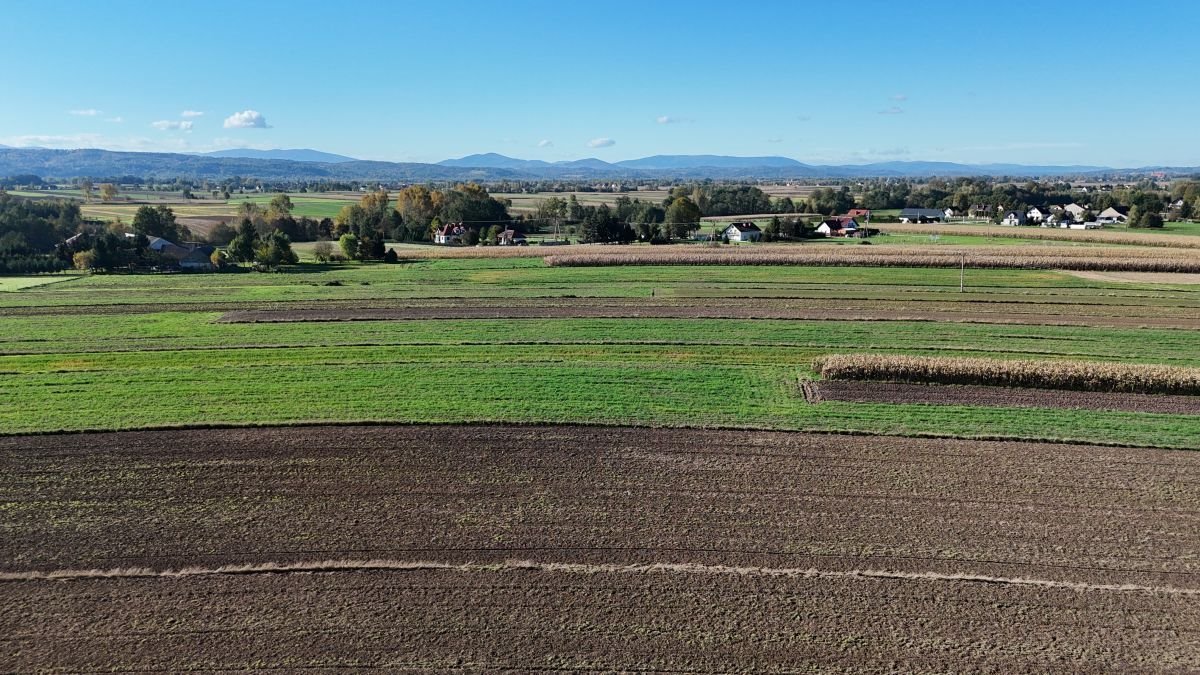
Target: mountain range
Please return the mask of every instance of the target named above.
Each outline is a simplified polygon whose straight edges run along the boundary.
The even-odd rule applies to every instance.
[[[354,158],[310,149],[282,149],[260,150],[245,148],[239,148],[202,153],[206,156],[228,158],[273,159],[306,162],[336,163],[358,161]]]
[[[139,176],[157,178],[223,179],[238,176],[273,181],[312,180],[411,182],[436,181],[661,179],[776,180],[829,178],[894,177],[900,178],[992,176],[1027,177],[1092,177],[1151,173],[1200,174],[1198,167],[1164,167],[1119,169],[1081,165],[1041,166],[1009,164],[963,164],[947,162],[897,161],[857,165],[809,165],[784,156],[744,157],[713,155],[660,155],[609,163],[595,158],[556,162],[517,159],[493,153],[473,155],[432,164],[368,161],[306,149],[260,151],[240,149],[201,154],[122,152],[94,149],[62,150],[0,147],[0,176],[32,174],[47,178]]]

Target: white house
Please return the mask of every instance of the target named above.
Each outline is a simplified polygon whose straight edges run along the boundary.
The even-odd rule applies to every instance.
[[[1026,216],[1027,220],[1036,223],[1040,223],[1052,214],[1047,210],[1044,211],[1036,207],[1033,207],[1026,212]]]
[[[1128,218],[1126,214],[1114,207],[1109,207],[1100,213],[1097,217],[1097,222],[1104,224],[1123,223],[1127,222]]]
[[[833,237],[840,236],[851,237],[858,233],[858,224],[853,218],[845,217],[838,217],[824,220],[816,229],[816,232],[826,237]]]
[[[1024,225],[1027,219],[1026,214],[1019,211],[1009,211],[1001,221],[1000,225],[1013,226]]]
[[[1081,220],[1081,216],[1088,210],[1074,202],[1063,207],[1066,212],[1070,213],[1073,220]]]
[[[727,238],[729,242],[753,242],[760,241],[762,236],[761,229],[752,222],[735,222],[729,224],[721,233],[721,238]]]
[[[455,244],[461,244],[466,234],[466,228],[460,223],[447,223],[434,232],[434,243],[446,245]]]

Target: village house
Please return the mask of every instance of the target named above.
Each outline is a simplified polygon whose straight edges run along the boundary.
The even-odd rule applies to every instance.
[[[915,223],[942,222],[947,216],[945,210],[939,209],[913,208],[906,208],[901,210],[899,217],[900,223]]]
[[[1026,214],[1020,211],[1008,211],[1000,223],[1001,225],[1010,226],[1015,226],[1024,225],[1027,220]]]
[[[1124,223],[1128,221],[1128,216],[1124,211],[1114,207],[1109,207],[1100,213],[1097,217],[1097,222],[1104,224],[1109,224]]]
[[[858,219],[860,218],[864,219],[869,220],[871,212],[869,209],[854,208],[848,211],[846,215],[852,218]]]
[[[856,235],[858,231],[858,224],[855,219],[846,216],[826,219],[816,228],[816,232],[826,237],[836,237],[838,236],[851,237]]]
[[[737,242],[756,242],[761,240],[762,234],[761,229],[752,222],[733,222],[721,231],[720,238],[725,239],[732,243]]]
[[[443,245],[462,244],[467,232],[465,226],[461,223],[447,223],[435,231],[434,236],[434,243]]]
[[[1041,223],[1052,214],[1049,210],[1043,210],[1036,207],[1033,207],[1026,212],[1026,217],[1028,221],[1035,223]]]
[[[503,246],[518,245],[516,246],[527,245],[527,243],[525,235],[510,228],[504,230],[497,235],[497,244]]]
[[[1075,203],[1071,203],[1062,208],[1063,210],[1070,214],[1073,220],[1082,220],[1082,216],[1087,210],[1086,208]]]

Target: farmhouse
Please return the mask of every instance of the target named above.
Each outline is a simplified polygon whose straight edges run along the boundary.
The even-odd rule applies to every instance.
[[[1070,213],[1070,214],[1074,220],[1080,220],[1082,215],[1088,210],[1074,202],[1063,207],[1066,212]]]
[[[1001,221],[1000,225],[1013,226],[1024,225],[1027,220],[1026,214],[1020,211],[1009,211]]]
[[[871,212],[869,209],[854,208],[856,209],[851,209],[845,214],[848,216],[856,219],[861,218],[869,220]]]
[[[434,232],[434,243],[443,245],[462,244],[467,231],[465,227],[462,223],[447,223]]]
[[[911,208],[904,208],[899,215],[899,219],[901,223],[916,223],[939,222],[943,221],[947,216],[946,211],[941,209]]]
[[[1026,217],[1028,221],[1035,223],[1041,223],[1053,214],[1048,210],[1043,210],[1036,207],[1033,207],[1026,212]]]
[[[527,243],[525,235],[511,228],[504,230],[497,235],[497,244],[502,246],[519,245],[526,245]]]
[[[752,222],[733,222],[723,229],[720,236],[723,238],[727,238],[729,242],[753,242],[761,240],[762,233],[759,227]]]
[[[1114,207],[1109,207],[1100,213],[1097,218],[1097,222],[1104,224],[1125,223],[1129,219],[1126,213]]]
[[[858,233],[858,224],[852,217],[838,217],[824,220],[816,229],[816,232],[826,237],[833,237],[840,236],[851,237]]]
[[[211,258],[215,251],[214,247],[206,245],[201,245],[193,248],[179,260],[180,269],[209,271],[214,269]]]

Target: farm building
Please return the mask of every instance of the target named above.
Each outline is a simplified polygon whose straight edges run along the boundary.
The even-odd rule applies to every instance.
[[[858,231],[858,224],[853,218],[847,217],[825,219],[816,229],[816,232],[826,237],[836,237],[838,236],[851,237],[856,235]]]
[[[861,218],[869,220],[871,212],[869,209],[854,208],[847,211],[846,215],[852,218],[856,219]]]
[[[212,246],[205,245],[201,245],[193,248],[179,260],[179,265],[181,269],[190,270],[199,270],[208,271],[214,269],[211,258],[216,249]]]
[[[1098,222],[1093,221],[1089,222],[1064,222],[1061,226],[1062,228],[1071,229],[1078,229],[1085,230],[1100,229],[1104,226]]]
[[[1097,218],[1097,222],[1104,224],[1126,223],[1128,219],[1127,213],[1114,207],[1109,207],[1100,213]]]
[[[731,242],[755,242],[761,240],[762,233],[760,228],[752,222],[733,222],[723,229],[720,235],[722,238],[726,238]]]
[[[1027,217],[1026,214],[1020,211],[1008,211],[1000,223],[1001,225],[1012,226],[1024,225],[1027,221]]]
[[[906,208],[900,211],[899,217],[900,223],[916,223],[939,222],[943,221],[947,216],[946,211],[942,209],[910,208]]]
[[[1069,212],[1073,220],[1080,220],[1082,215],[1088,210],[1085,207],[1081,206],[1076,203],[1072,203],[1063,207],[1064,211]]]
[[[462,244],[467,231],[465,227],[462,223],[447,223],[434,232],[434,243],[443,245]]]
[[[497,244],[502,246],[519,245],[526,245],[527,243],[525,235],[513,229],[505,229],[497,235]]]

